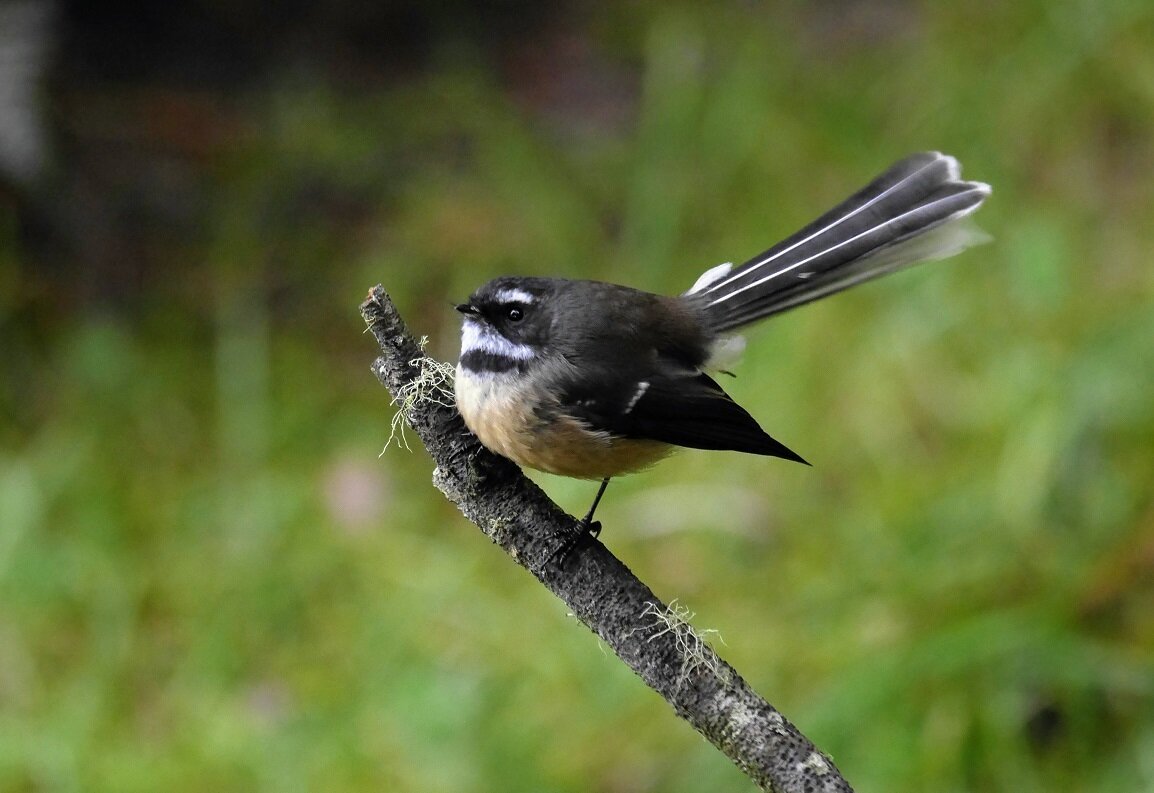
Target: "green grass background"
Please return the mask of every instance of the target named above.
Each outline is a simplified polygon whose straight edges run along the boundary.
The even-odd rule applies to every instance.
[[[765,249],[907,152],[933,147],[953,153],[995,192],[978,217],[993,243],[806,308],[755,330],[731,392],[814,468],[746,456],[687,451],[653,471],[614,483],[603,506],[604,541],[665,599],[676,598],[725,639],[721,654],[829,753],[859,791],[1151,791],[1154,780],[1154,6],[1143,0],[1013,3],[627,4],[589,12],[589,42],[634,80],[622,121],[563,94],[544,111],[506,89],[496,64],[469,48],[439,51],[432,68],[365,95],[290,80],[252,109],[256,131],[219,166],[205,245],[173,249],[171,271],[154,279],[145,311],[75,310],[65,285],[49,294],[6,224],[0,234],[5,360],[0,451],[0,791],[71,791],[745,791],[752,785],[434,491],[425,453],[384,447],[392,409],[367,368],[375,352],[355,310],[369,285],[383,283],[436,356],[454,358],[458,324],[449,304],[498,273],[551,274],[612,280],[664,292],[683,291],[703,268]],[[314,190],[352,194],[372,209],[352,220],[316,210]],[[592,485],[540,476],[543,486],[573,513],[586,508]]]

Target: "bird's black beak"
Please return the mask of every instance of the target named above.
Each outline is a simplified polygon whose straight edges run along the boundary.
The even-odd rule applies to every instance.
[[[480,310],[474,305],[467,303],[463,303],[455,306],[455,310],[467,316],[477,316],[480,314]]]

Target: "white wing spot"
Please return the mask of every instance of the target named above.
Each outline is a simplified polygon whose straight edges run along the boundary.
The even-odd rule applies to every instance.
[[[634,394],[625,408],[624,413],[627,414],[631,412],[642,396],[646,393],[650,386],[650,382],[643,381],[638,384],[637,390]]]

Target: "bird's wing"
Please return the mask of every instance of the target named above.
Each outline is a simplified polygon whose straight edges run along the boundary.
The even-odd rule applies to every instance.
[[[576,389],[569,392],[565,401],[566,410],[595,429],[622,437],[650,439],[685,447],[716,450],[730,450],[773,456],[804,463],[804,459],[766,433],[749,413],[737,403],[707,374],[696,372],[660,372],[639,379],[619,381],[613,388],[600,388],[595,394]]]

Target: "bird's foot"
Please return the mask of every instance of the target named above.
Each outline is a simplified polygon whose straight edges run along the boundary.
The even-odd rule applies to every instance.
[[[571,555],[578,547],[595,539],[599,536],[602,526],[600,521],[592,521],[588,517],[576,522],[573,531],[567,533],[562,542],[550,557],[551,565],[562,569]]]

